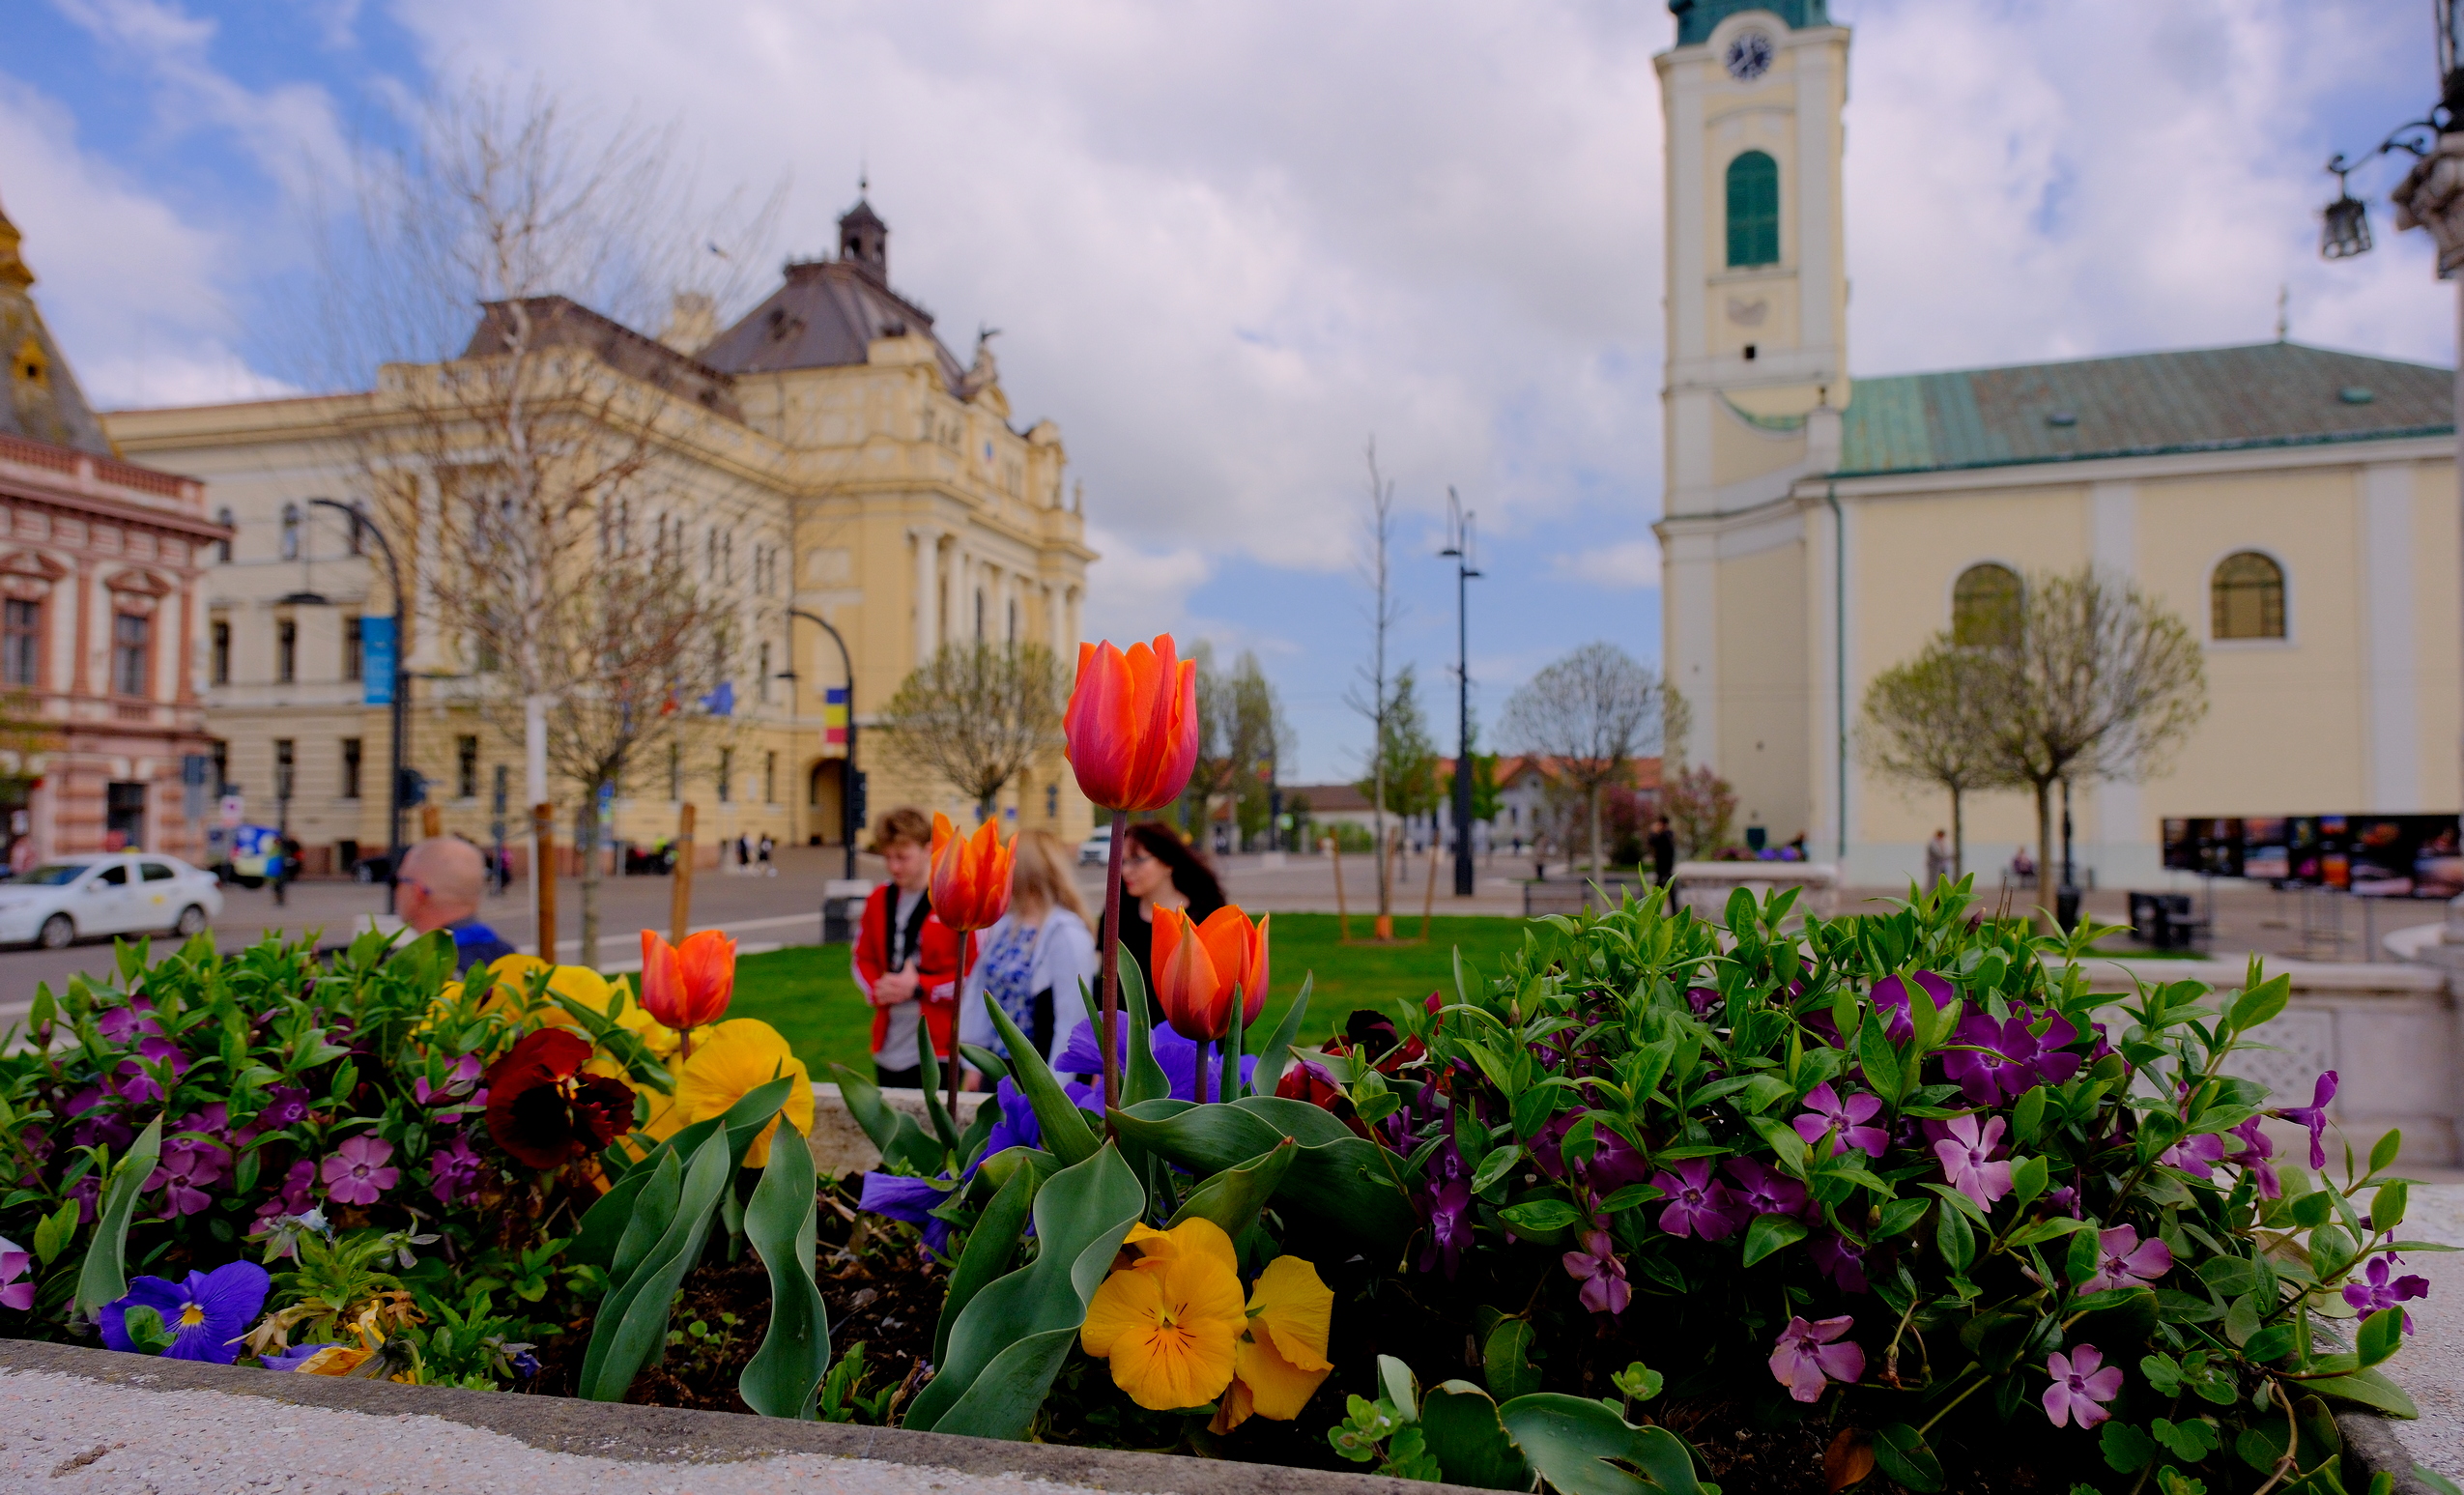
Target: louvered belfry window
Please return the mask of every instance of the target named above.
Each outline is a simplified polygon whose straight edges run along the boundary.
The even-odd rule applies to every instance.
[[[1732,269],[1779,263],[1779,169],[1773,158],[1761,150],[1750,150],[1736,157],[1728,166],[1726,190],[1728,245],[1727,262]]]

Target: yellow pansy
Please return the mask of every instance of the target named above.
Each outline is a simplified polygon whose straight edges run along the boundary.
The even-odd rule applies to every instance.
[[[483,1003],[483,1010],[490,1011],[526,1004],[534,974],[552,969],[549,963],[537,957],[517,952],[498,959],[487,967],[492,987]]]
[[[1225,1434],[1252,1414],[1275,1420],[1295,1419],[1333,1368],[1327,1357],[1333,1296],[1308,1261],[1289,1255],[1275,1257],[1258,1277],[1247,1305],[1247,1326],[1235,1347],[1235,1380],[1220,1402],[1211,1430]]]
[[[654,1108],[654,1121],[667,1121],[671,1130],[720,1115],[752,1091],[784,1074],[794,1080],[783,1106],[783,1117],[800,1133],[810,1136],[814,1114],[813,1091],[808,1071],[775,1028],[758,1020],[736,1018],[699,1030],[702,1036],[682,1065],[673,1107],[660,1117]],[[776,1120],[754,1142],[744,1161],[748,1167],[765,1166]]]
[[[1199,1406],[1219,1396],[1234,1380],[1235,1344],[1246,1323],[1235,1253],[1229,1237],[1211,1221],[1195,1217],[1164,1232],[1136,1225],[1125,1245],[1138,1253],[1136,1261],[1108,1275],[1092,1301],[1080,1337],[1089,1355],[1109,1360],[1115,1383],[1140,1406],[1162,1411]]]
[[[673,1030],[662,1024],[638,1003],[629,1003],[616,1021],[618,1025],[635,1034],[655,1056],[664,1060],[674,1054],[679,1047],[679,1035]]]

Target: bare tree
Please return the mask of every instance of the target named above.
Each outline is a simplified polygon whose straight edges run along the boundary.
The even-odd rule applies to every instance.
[[[1355,688],[1346,693],[1347,705],[1370,722],[1373,739],[1368,762],[1377,881],[1379,930],[1382,937],[1390,932],[1392,886],[1387,860],[1386,786],[1389,774],[1390,718],[1393,704],[1388,666],[1389,634],[1401,616],[1401,605],[1391,590],[1390,560],[1393,522],[1394,483],[1381,474],[1373,437],[1367,446],[1368,502],[1362,532],[1361,579],[1370,590],[1371,653]]]
[[[1960,645],[1946,632],[1929,643],[1917,655],[1877,675],[1867,687],[1859,734],[1860,754],[1877,772],[1907,785],[1941,789],[1950,794],[1954,880],[1964,874],[1963,802],[1968,793],[2019,785],[2001,742],[2001,708],[2009,700],[2011,659],[2007,651]]]
[[[1070,680],[1050,649],[1037,643],[996,644],[979,641],[942,647],[931,661],[912,672],[881,711],[878,730],[907,756],[973,797],[981,817],[989,817],[1000,791],[1035,760],[1059,746]]]
[[[1279,722],[1273,691],[1253,652],[1245,651],[1228,675],[1217,669],[1212,647],[1201,640],[1190,652],[1196,664],[1199,747],[1192,775],[1180,803],[1183,828],[1193,835],[1202,834],[1219,798],[1230,797],[1236,805],[1236,819],[1246,829],[1250,801],[1263,802],[1263,771],[1275,758]]]
[[[2053,787],[2066,780],[2100,779],[2138,782],[2161,770],[2208,709],[2203,665],[2196,639],[2182,619],[2129,580],[2101,573],[2091,566],[2072,573],[2031,576],[2021,596],[2017,645],[2009,650],[1999,708],[2001,752],[2011,777],[2031,787],[2035,794],[2039,860],[2048,877],[2053,873]]]
[[[1228,681],[1230,735],[1236,746],[1242,767],[1234,780],[1237,824],[1244,843],[1263,831],[1272,831],[1272,792],[1281,762],[1292,754],[1291,734],[1273,685],[1253,651],[1243,651]]]
[[[581,791],[576,830],[596,848],[599,794],[654,747],[707,743],[728,713],[737,643],[772,619],[737,587],[735,542],[755,505],[746,494],[693,494],[669,478],[671,452],[730,413],[724,381],[627,325],[654,314],[661,297],[724,296],[741,257],[703,252],[730,233],[724,213],[697,212],[689,178],[673,164],[673,133],[623,122],[602,131],[576,121],[544,93],[523,99],[476,86],[435,101],[408,150],[356,158],[353,202],[327,242],[319,337],[303,345],[325,359],[320,382],[353,388],[384,363],[352,442],[362,498],[414,576],[415,638],[397,642],[425,672],[462,677],[461,699],[528,754],[531,797],[547,798],[557,778]],[[598,868],[595,854],[582,860],[583,960],[596,962]]]
[[[1659,751],[1671,722],[1671,696],[1651,670],[1608,642],[1586,646],[1541,671],[1509,699],[1504,718],[1504,734],[1526,752],[1547,759],[1554,776],[1585,801],[1592,874],[1597,877],[1602,867],[1601,794],[1609,786],[1626,781],[1636,758]]]
[[[1707,764],[1677,768],[1674,773],[1664,774],[1660,808],[1669,819],[1680,859],[1691,860],[1715,851],[1726,843],[1738,801],[1732,786]]]

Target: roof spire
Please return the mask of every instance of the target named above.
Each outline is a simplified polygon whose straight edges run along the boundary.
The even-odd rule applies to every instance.
[[[858,203],[840,218],[840,258],[886,287],[889,283],[886,249],[888,227],[861,195]]]
[[[21,291],[29,289],[35,281],[35,277],[20,256],[21,235],[4,212],[0,210],[0,285]]]

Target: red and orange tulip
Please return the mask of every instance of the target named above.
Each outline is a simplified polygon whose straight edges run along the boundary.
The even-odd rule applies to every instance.
[[[1180,797],[1193,770],[1198,747],[1195,662],[1180,660],[1169,634],[1122,651],[1109,643],[1081,645],[1078,672],[1065,718],[1066,753],[1082,791],[1095,806],[1132,813],[1160,809]]]
[[[1163,908],[1154,910],[1152,957],[1157,997],[1170,1025],[1185,1038],[1212,1042],[1228,1036],[1233,994],[1236,985],[1242,995],[1244,1025],[1255,1021],[1263,1007],[1269,976],[1268,925],[1271,915],[1261,915],[1253,927],[1240,907],[1226,906],[1195,924],[1184,910]]]
[[[935,813],[932,834],[929,892],[932,911],[944,925],[961,934],[989,927],[1007,911],[1011,896],[1015,843],[1006,845],[999,841],[995,822],[988,819],[972,836],[962,836],[948,817]]]
[[[736,952],[734,939],[716,930],[704,931],[688,935],[680,945],[673,945],[651,930],[642,930],[643,962],[641,1000],[643,1008],[660,1023],[680,1033],[720,1021],[731,1000]]]

